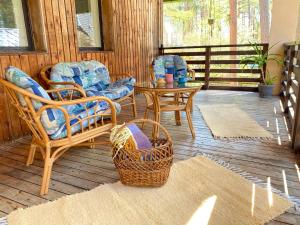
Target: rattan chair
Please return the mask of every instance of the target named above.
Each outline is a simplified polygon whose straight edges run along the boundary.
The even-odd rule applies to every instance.
[[[71,86],[81,89],[84,93],[85,92],[83,88],[78,84],[71,82],[52,82],[54,81],[50,80],[50,76],[53,65],[48,65],[50,66],[45,66],[40,72],[41,83],[48,89],[52,88],[54,85],[58,85]],[[127,106],[131,106],[132,108],[132,113],[135,119],[137,116],[135,96],[134,90],[132,93],[119,99],[113,100],[113,101],[118,103],[121,104],[122,107]],[[118,79],[124,78],[128,76],[128,74],[118,74],[120,75],[116,75],[112,76],[113,80]]]
[[[191,81],[195,81],[196,79],[195,74],[195,70],[191,69],[186,63],[186,62],[183,58],[179,57],[181,58],[183,63],[185,63],[186,67],[187,75],[186,73],[187,78],[191,79],[189,80]],[[155,59],[150,66],[150,76],[151,80],[155,80],[157,79],[155,73],[154,69]],[[163,56],[158,56],[157,58],[161,57],[165,57]],[[172,55],[165,55],[168,56],[174,56]]]
[[[56,100],[49,100],[36,95],[13,84],[3,79],[0,79],[0,83],[4,86],[4,90],[9,97],[12,103],[18,111],[19,115],[28,125],[32,133],[32,140],[26,165],[30,166],[33,162],[36,150],[39,149],[42,155],[44,162],[44,168],[41,186],[40,194],[43,195],[48,193],[50,179],[53,163],[69,149],[73,146],[87,146],[91,147],[104,142],[95,142],[93,139],[101,135],[109,134],[112,127],[116,126],[116,110],[112,101],[105,97],[86,97],[84,92],[81,89],[74,87],[52,90],[46,91],[51,95],[56,95]],[[49,137],[41,121],[41,116],[44,111],[50,109],[62,110],[65,119],[66,131],[66,137],[60,139],[54,140]],[[87,116],[83,118],[74,117],[69,115],[67,111],[63,106],[74,105],[77,104],[84,104]],[[92,114],[86,106],[86,104],[91,102],[98,104],[105,102],[108,102],[109,108],[100,114],[96,109]],[[43,105],[40,109],[36,111],[32,102],[39,102]],[[80,128],[78,132],[74,133],[72,129],[74,126],[78,126],[79,123]],[[77,98],[79,93],[83,98],[73,100],[73,96],[76,94]],[[20,103],[20,96],[26,103],[26,105]],[[76,118],[77,122],[75,124],[69,123]],[[60,93],[64,92],[63,98]],[[88,126],[84,126],[84,124],[88,123]]]
[[[148,97],[150,96],[145,95],[146,99],[146,109],[144,114],[144,118],[148,118],[149,109],[150,111],[152,107],[153,109],[153,102],[151,98]],[[195,70],[191,69],[188,65],[186,65],[187,77],[189,80],[189,82],[192,82],[196,80],[195,74]],[[153,81],[157,80],[154,69],[154,67],[155,59],[150,66],[149,68],[150,74],[150,79]],[[173,94],[167,94],[160,96],[163,98],[176,98],[179,97]],[[181,92],[180,97],[184,103],[185,99],[188,99],[189,95],[186,94]],[[191,108],[193,111],[193,101],[191,101]],[[185,62],[185,61],[183,58],[182,60]]]

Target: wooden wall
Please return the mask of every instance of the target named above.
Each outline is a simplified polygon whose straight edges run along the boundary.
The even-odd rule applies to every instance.
[[[0,53],[0,75],[2,76],[4,71],[7,66],[12,65],[17,66],[32,76],[36,78],[41,68],[46,65],[64,61],[75,61],[95,59],[107,65],[112,74],[129,73],[133,74],[140,81],[146,81],[149,77],[149,73],[148,68],[153,58],[158,52],[159,41],[160,37],[159,26],[159,21],[161,9],[161,0],[102,0],[105,1],[112,1],[114,34],[112,35],[114,47],[112,51],[94,52],[79,52],[77,47],[76,28],[74,17],[75,13],[75,9],[74,0],[41,0],[44,17],[44,21],[48,51],[43,53],[34,52],[30,53],[6,54]],[[0,94],[0,142],[11,140],[28,133],[28,129],[24,123],[19,119],[15,109],[12,108],[1,87]]]

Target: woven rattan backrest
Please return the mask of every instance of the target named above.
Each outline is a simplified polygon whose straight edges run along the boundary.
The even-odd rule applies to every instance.
[[[4,90],[10,100],[12,105],[16,108],[20,117],[21,118],[25,121],[35,138],[40,141],[47,140],[48,140],[48,136],[42,125],[40,120],[33,106],[33,105],[32,101],[34,100],[42,102],[42,98],[38,98],[38,96],[35,100],[34,95],[27,91],[20,88],[15,85],[8,82],[2,79],[0,79],[0,83],[4,86]],[[26,104],[21,105],[20,100],[18,99],[23,98],[26,103]]]

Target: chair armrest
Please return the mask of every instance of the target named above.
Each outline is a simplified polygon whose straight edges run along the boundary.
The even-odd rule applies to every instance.
[[[115,81],[119,79],[127,78],[133,76],[131,74],[127,73],[123,73],[121,74],[110,74],[110,76],[113,82],[114,81]]]
[[[81,89],[83,89],[80,85],[72,82],[57,82],[49,81],[48,83],[50,86],[55,85],[68,85]]]
[[[85,97],[83,98],[87,97],[85,92],[82,88],[72,87],[65,87],[67,88],[51,89],[46,91],[47,93],[58,96],[58,99],[61,101],[69,100],[73,100],[73,97]],[[68,95],[63,97],[62,94],[64,92],[68,92]],[[78,96],[76,94],[76,93],[80,95]]]
[[[80,125],[81,127],[81,131],[79,132],[83,133],[87,130],[91,130],[96,128],[97,126],[98,125],[92,126],[94,125],[90,124],[92,119],[96,120],[105,116],[111,116],[111,121],[113,125],[116,125],[117,121],[116,116],[116,109],[113,102],[109,99],[101,96],[102,97],[88,97],[74,100],[53,102],[53,104],[49,104],[45,105],[38,110],[37,115],[39,121],[41,117],[43,112],[48,109],[53,109],[60,110],[63,114],[65,119],[66,125],[67,137],[70,138],[72,137],[72,127]],[[83,118],[81,118],[74,116],[70,116],[68,112],[63,106],[79,104],[89,103],[92,102],[96,105],[90,108],[88,108],[85,104],[85,111],[87,116]],[[97,112],[95,107],[98,107],[99,103],[104,101],[107,102],[109,106],[109,109],[104,113],[101,111]],[[84,130],[83,125],[84,120],[88,122],[88,125]],[[74,123],[71,126],[70,121],[77,118],[78,122]],[[92,115],[89,111],[92,109],[94,109],[94,111]],[[94,122],[95,125],[98,122]]]
[[[191,69],[188,67],[187,66],[187,70],[189,74],[193,81],[194,79],[195,81],[195,70]]]

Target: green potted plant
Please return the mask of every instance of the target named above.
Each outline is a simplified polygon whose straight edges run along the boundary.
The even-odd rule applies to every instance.
[[[266,69],[265,71],[265,67],[268,61],[274,61],[278,64],[282,64],[282,60],[279,59],[280,55],[276,54],[270,54],[270,50],[279,43],[277,43],[270,48],[265,52],[255,43],[250,42],[251,46],[256,53],[256,55],[248,56],[242,58],[241,63],[244,64],[243,69],[247,66],[251,68],[252,69],[256,68],[260,69],[262,77],[262,82],[258,85],[259,93],[260,97],[267,97],[272,96],[274,87],[274,83],[276,79],[275,77],[270,74]]]

